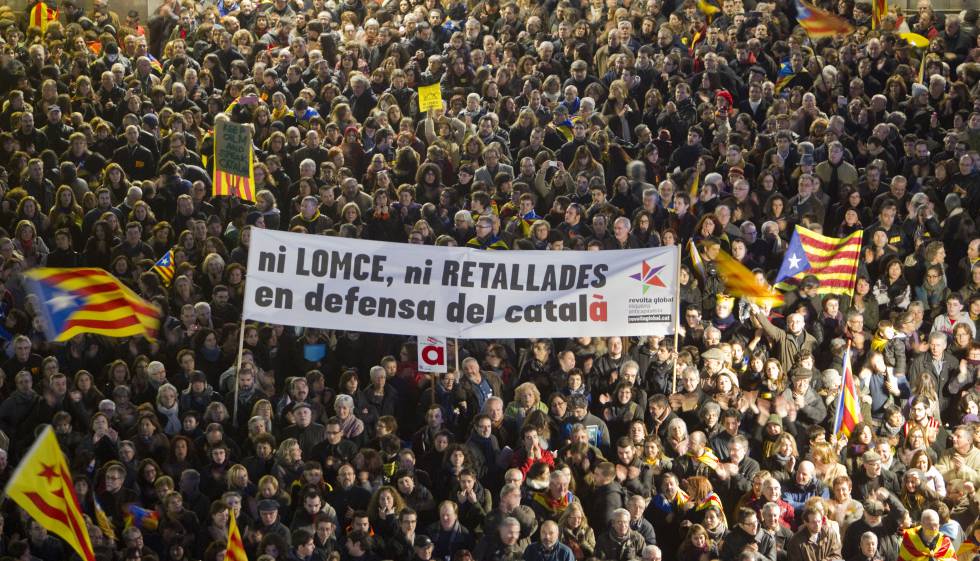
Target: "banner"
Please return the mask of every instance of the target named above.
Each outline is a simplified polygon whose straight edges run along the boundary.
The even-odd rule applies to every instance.
[[[652,249],[601,251],[494,251],[388,243],[257,229],[252,229],[243,315],[250,320],[298,326],[391,334],[427,333],[432,336],[462,338],[505,338],[666,335],[673,333],[678,305],[676,298],[679,254],[676,246]]]
[[[444,373],[448,371],[447,346],[447,341],[445,337],[426,337],[420,336],[418,339],[418,370],[421,372],[440,373]]]
[[[213,195],[218,196],[235,195],[244,200],[255,201],[254,176],[251,129],[246,125],[234,123],[224,119],[216,119],[214,129],[214,156]]]

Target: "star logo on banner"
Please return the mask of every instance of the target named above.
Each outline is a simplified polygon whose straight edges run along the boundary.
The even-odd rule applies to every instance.
[[[58,472],[55,466],[42,463],[42,471],[38,475],[39,477],[43,477],[47,482],[50,485],[54,479],[58,478],[59,476]]]
[[[663,281],[659,276],[659,272],[666,266],[652,267],[645,259],[642,263],[641,272],[631,275],[629,277],[640,282],[643,284],[643,294],[646,294],[650,287],[667,287]]]
[[[798,269],[801,259],[793,252],[788,259],[791,269]]]

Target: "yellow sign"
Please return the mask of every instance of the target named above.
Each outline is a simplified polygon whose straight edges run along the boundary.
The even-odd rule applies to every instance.
[[[420,86],[418,89],[418,94],[419,108],[420,112],[427,112],[436,109],[442,108],[442,94],[439,82],[428,86]]]

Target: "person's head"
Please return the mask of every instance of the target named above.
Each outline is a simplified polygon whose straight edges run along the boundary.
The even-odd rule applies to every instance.
[[[548,520],[541,524],[539,532],[539,539],[541,544],[544,548],[549,550],[555,546],[558,542],[559,536],[559,527],[554,521]],[[628,512],[626,514],[628,518]]]

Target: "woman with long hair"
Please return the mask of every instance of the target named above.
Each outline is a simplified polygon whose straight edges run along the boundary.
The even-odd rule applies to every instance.
[[[560,530],[560,540],[571,549],[576,561],[582,561],[593,556],[595,549],[596,539],[594,531],[589,525],[580,501],[572,501],[562,513],[557,522]]]
[[[575,151],[572,162],[568,169],[573,178],[583,175],[589,180],[593,178],[597,178],[605,184],[605,172],[602,165],[594,158],[590,148],[584,144],[578,147]]]
[[[717,557],[718,553],[718,543],[711,539],[706,528],[700,524],[694,524],[688,528],[686,536],[677,551],[677,561],[708,561]]]

